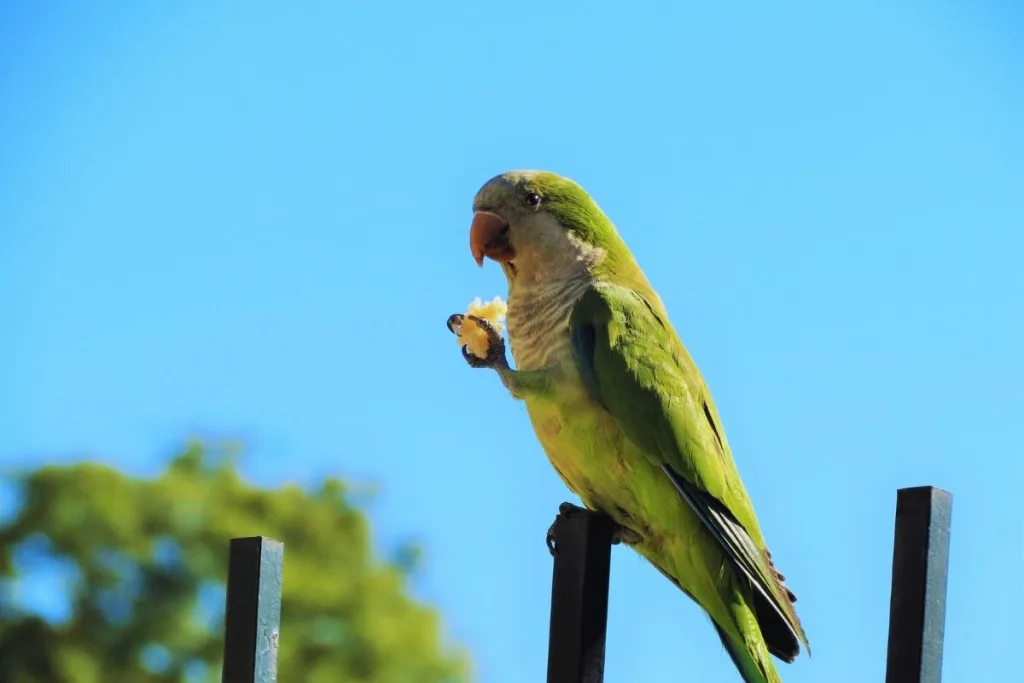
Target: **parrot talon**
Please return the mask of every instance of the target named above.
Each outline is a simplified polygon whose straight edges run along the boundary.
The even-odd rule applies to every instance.
[[[470,366],[476,368],[508,369],[508,365],[504,340],[500,332],[486,319],[473,315],[464,316],[471,320],[487,332],[488,344],[486,356],[482,359],[469,352],[467,347],[463,346],[463,354]]]
[[[457,329],[456,331],[455,326],[461,326],[464,316],[461,314],[457,313],[453,314],[447,319],[446,324],[449,331],[454,334],[458,334]]]
[[[555,520],[549,528],[546,535],[546,542],[551,556],[557,555],[557,547],[555,530],[559,517],[568,516],[581,512],[586,512],[586,509],[567,502],[563,502],[559,507],[559,511]],[[611,539],[611,545],[625,544],[630,545],[635,545],[643,541],[643,537],[638,532],[614,522],[614,527]]]
[[[472,367],[477,369],[491,367],[491,364],[487,358],[481,358],[470,352],[467,345],[462,345],[462,354],[467,363]]]
[[[467,317],[482,327],[487,332],[489,344],[493,345],[504,342],[501,335],[490,321],[475,315],[470,314]]]
[[[509,367],[506,357],[505,344],[500,332],[487,320],[478,316],[456,313],[449,316],[446,322],[447,329],[454,334],[459,335],[458,327],[461,327],[467,318],[479,325],[487,334],[488,344],[486,356],[481,358],[470,352],[467,345],[462,345],[462,354],[467,363],[474,368],[508,369]]]
[[[586,511],[586,509],[564,501],[559,507],[558,512],[554,521],[549,528],[546,535],[546,543],[550,554],[553,557],[557,555],[557,546],[555,529],[558,521],[562,516],[569,516],[576,513]]]
[[[563,502],[559,507],[559,515],[564,515],[569,516],[577,512],[585,512],[587,509],[568,502]]]

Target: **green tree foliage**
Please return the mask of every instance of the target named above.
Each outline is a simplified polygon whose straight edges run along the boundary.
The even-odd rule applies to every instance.
[[[86,463],[63,467],[46,466],[16,478],[24,499],[15,517],[0,529],[0,621],[0,681],[7,683],[156,683],[220,680],[224,592],[229,538],[262,535],[285,541],[284,587],[278,673],[281,683],[457,683],[468,679],[468,658],[444,644],[437,612],[407,596],[408,551],[400,561],[384,562],[373,557],[368,521],[344,482],[330,478],[311,493],[295,485],[267,491],[241,481],[229,456],[193,443],[156,479],[135,479],[102,465]],[[11,598],[20,574],[63,564],[70,575],[68,617],[55,623],[18,608]]]

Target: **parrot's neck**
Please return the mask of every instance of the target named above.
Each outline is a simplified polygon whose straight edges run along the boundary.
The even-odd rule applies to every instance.
[[[521,220],[514,227],[514,233],[523,236],[515,245],[516,255],[513,262],[502,264],[509,286],[507,321],[511,349],[518,370],[535,370],[560,361],[570,345],[568,323],[572,307],[594,281],[594,269],[605,257],[604,250],[581,240],[561,225],[552,214],[541,212]]]
[[[569,351],[570,342],[568,322],[573,306],[593,282],[593,278],[585,270],[569,278],[552,280],[545,282],[523,281],[518,278],[510,279],[508,301],[507,322],[510,345],[517,369],[524,370],[539,369],[559,360],[562,353]]]

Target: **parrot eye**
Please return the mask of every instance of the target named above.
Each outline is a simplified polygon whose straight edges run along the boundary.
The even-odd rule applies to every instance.
[[[528,206],[536,206],[540,204],[541,199],[539,195],[531,192],[526,195],[525,200]]]

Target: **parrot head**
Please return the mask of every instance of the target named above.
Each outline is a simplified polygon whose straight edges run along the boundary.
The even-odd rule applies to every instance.
[[[632,259],[613,224],[586,191],[572,180],[547,171],[511,171],[492,178],[477,192],[473,204],[474,216],[470,232],[470,247],[476,263],[482,267],[485,257],[498,262],[511,283],[523,279],[533,281],[559,279],[588,274],[624,257]]]

